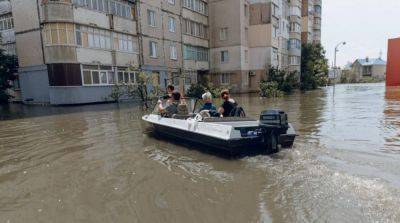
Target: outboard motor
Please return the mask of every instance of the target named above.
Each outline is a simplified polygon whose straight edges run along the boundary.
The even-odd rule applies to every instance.
[[[281,130],[280,132],[285,133],[289,127],[288,121],[288,117],[286,113],[284,111],[276,109],[270,109],[272,110],[267,110],[262,112],[260,116],[260,125],[264,127],[275,128]]]
[[[260,117],[260,125],[264,139],[265,144],[266,142],[267,151],[272,153],[273,152],[278,152],[279,148],[278,149],[279,137],[282,134],[286,134],[287,131],[289,127],[287,114],[283,111],[278,109],[270,109],[272,110],[268,110],[261,112]]]

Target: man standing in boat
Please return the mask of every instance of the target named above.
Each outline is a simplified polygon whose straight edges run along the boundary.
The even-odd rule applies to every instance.
[[[223,117],[227,117],[231,116],[233,110],[237,107],[237,103],[231,97],[230,99],[230,95],[229,90],[225,89],[222,91],[221,92],[221,97],[224,102],[218,110],[218,111]]]

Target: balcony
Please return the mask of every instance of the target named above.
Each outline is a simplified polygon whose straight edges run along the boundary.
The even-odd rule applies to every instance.
[[[59,21],[66,22],[73,22],[73,9],[71,3],[67,2],[59,1],[60,2],[50,1],[42,5],[44,22],[55,22]]]

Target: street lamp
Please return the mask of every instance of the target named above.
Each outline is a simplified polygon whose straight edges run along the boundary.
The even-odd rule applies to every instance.
[[[346,42],[344,41],[336,45],[335,49],[334,58],[334,85],[336,81],[337,64],[336,64],[337,62],[337,52],[339,51],[339,47],[342,45],[346,45]]]

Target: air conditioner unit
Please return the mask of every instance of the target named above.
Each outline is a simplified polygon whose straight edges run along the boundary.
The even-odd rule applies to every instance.
[[[249,76],[255,76],[256,74],[256,72],[254,71],[249,71]]]

